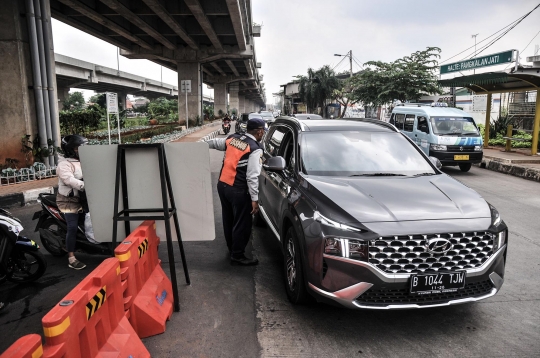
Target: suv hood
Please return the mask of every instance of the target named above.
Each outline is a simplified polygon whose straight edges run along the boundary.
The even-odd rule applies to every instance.
[[[415,177],[367,177],[345,178],[310,176],[305,178],[311,186],[310,190],[315,189],[323,195],[316,201],[323,202],[330,200],[361,223],[378,222],[390,222],[420,220],[436,220],[481,218],[492,217],[487,203],[478,193],[445,174],[431,176]]]

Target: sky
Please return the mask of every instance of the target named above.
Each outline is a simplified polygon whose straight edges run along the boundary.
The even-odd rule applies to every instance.
[[[358,71],[365,62],[375,60],[389,62],[430,46],[441,47],[441,62],[474,45],[473,34],[477,34],[478,48],[485,43],[481,41],[527,13],[539,4],[539,0],[456,0],[450,1],[406,0],[252,0],[253,21],[262,25],[261,37],[255,39],[257,61],[263,63],[260,72],[264,77],[268,104],[273,102],[272,93],[278,92],[281,85],[293,80],[295,75],[305,75],[308,68],[317,69],[325,65],[336,66],[341,59],[333,54],[346,54],[350,49],[357,63],[353,61],[353,70]],[[117,68],[117,51],[116,47],[53,19],[54,52],[113,68]],[[513,49],[520,50],[521,63],[526,63],[525,58],[534,54],[535,44],[540,44],[540,8],[538,8],[504,37],[484,51],[482,55]],[[120,70],[160,81],[160,66],[145,60],[131,60],[121,56],[119,62]],[[176,85],[178,81],[176,73],[163,67],[163,82]],[[340,72],[349,70],[347,58],[335,70]],[[461,60],[474,50],[470,50],[450,61]],[[503,70],[507,65],[480,71]],[[204,94],[210,94],[214,92],[203,86]],[[525,46],[537,35],[524,52]]]

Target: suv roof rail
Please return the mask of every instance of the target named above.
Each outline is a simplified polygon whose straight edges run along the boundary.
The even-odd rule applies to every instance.
[[[396,104],[396,107],[401,106],[419,106],[417,107],[426,106],[431,106],[431,102],[429,103],[404,103]]]

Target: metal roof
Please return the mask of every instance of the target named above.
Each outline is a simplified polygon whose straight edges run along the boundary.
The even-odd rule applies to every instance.
[[[513,69],[507,71],[482,73],[458,77],[450,79],[438,80],[439,84],[444,87],[465,87],[475,92],[475,94],[499,93],[506,92],[515,92],[537,90],[540,88],[540,68],[536,67],[519,67],[516,71]]]

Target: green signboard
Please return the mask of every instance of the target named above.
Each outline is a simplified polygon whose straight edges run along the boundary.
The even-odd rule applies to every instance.
[[[444,65],[440,67],[440,74],[444,74],[453,72],[462,71],[491,66],[507,63],[513,62],[513,50],[503,52],[489,55],[472,59],[462,61],[454,63]]]

